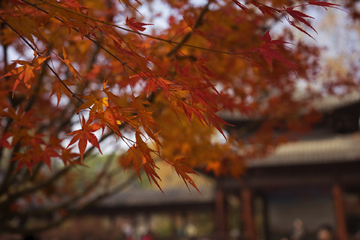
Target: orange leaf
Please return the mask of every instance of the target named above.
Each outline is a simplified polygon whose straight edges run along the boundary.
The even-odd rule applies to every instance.
[[[136,137],[136,143],[140,150],[143,156],[148,160],[152,160],[150,153],[154,151],[147,146],[147,145],[142,139],[140,135],[140,133],[138,130],[135,135]]]
[[[143,163],[144,170],[145,172],[148,177],[150,184],[152,179],[154,182],[163,193],[164,193],[161,188],[157,181],[157,179],[161,181],[160,177],[159,177],[155,171],[155,168],[157,168],[154,162],[152,161],[153,162],[149,162]]]
[[[57,80],[52,83],[53,85],[53,89],[51,93],[50,97],[54,94],[56,93],[57,101],[57,108],[58,106],[62,96],[62,92],[63,93],[70,99],[73,100],[73,97],[71,93],[64,85],[64,84],[68,86],[73,85],[75,85],[74,84],[66,80],[62,80],[62,82],[61,82]]]
[[[104,107],[105,107],[109,106],[108,102],[108,98],[100,98],[98,99],[95,95],[91,94],[90,96],[80,96],[83,98],[89,101],[87,101],[80,106],[77,110],[78,111],[82,110],[83,109],[91,108],[90,115],[91,116],[92,116],[97,112],[103,113],[104,111]]]
[[[67,54],[66,53],[64,45],[63,47],[63,55],[64,59],[62,61],[67,65],[69,69],[72,73],[74,77],[73,76],[73,80],[74,78],[78,78],[78,80],[81,75],[78,72],[72,65],[69,59]]]
[[[78,157],[80,155],[76,153],[73,153],[71,152],[72,148],[68,148],[70,149],[62,149],[61,158],[65,166],[67,166],[67,162],[68,163],[72,166],[77,165],[82,165],[77,161],[73,160],[73,159]]]
[[[189,173],[199,175],[190,168],[184,164],[184,162],[185,158],[179,158],[181,159],[176,159],[174,166],[177,173],[183,180],[190,192],[190,190],[188,184],[189,183],[201,194],[195,183],[189,175],[188,175]]]
[[[127,154],[124,165],[124,171],[128,165],[132,162],[133,162],[134,166],[135,169],[141,181],[142,181],[140,173],[142,161],[141,160],[142,153],[141,153],[139,148],[135,146],[131,146],[127,152]]]
[[[14,94],[15,90],[20,82],[22,81],[24,82],[27,89],[29,90],[34,80],[35,75],[33,72],[33,68],[30,64],[29,62],[21,61],[22,62],[18,61],[16,62],[24,65],[22,66],[17,68],[0,77],[1,78],[2,78],[14,75],[18,75],[18,76],[14,84],[13,89],[12,95],[14,98]]]

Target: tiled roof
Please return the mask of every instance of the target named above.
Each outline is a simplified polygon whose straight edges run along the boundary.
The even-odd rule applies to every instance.
[[[252,168],[257,167],[285,166],[290,165],[318,164],[339,162],[360,161],[360,132],[343,135],[338,134],[331,137],[321,139],[301,140],[295,142],[291,142],[280,146],[269,156],[262,159],[256,159],[249,161],[248,166]]]
[[[313,103],[314,108],[318,110],[319,111],[326,111],[331,110],[349,105],[360,101],[360,92],[355,91],[350,93],[343,96],[328,96],[318,100],[314,102]]]
[[[326,132],[316,132],[315,134],[309,135],[302,139],[279,146],[271,155],[262,159],[255,159],[248,162],[249,168],[283,166],[295,166],[315,164],[323,164],[356,161],[360,161],[360,132],[343,135],[331,135]],[[191,205],[213,203],[215,197],[216,183],[213,181],[204,181],[201,185],[197,185],[202,195],[201,195],[191,186],[191,194],[185,185],[181,187],[169,187],[163,189],[164,194],[158,189],[145,189],[135,185],[124,191],[122,191],[104,200],[99,206],[101,208],[114,208],[142,207],[182,205]]]
[[[158,206],[171,205],[177,204],[181,205],[190,204],[196,204],[211,203],[214,198],[216,184],[209,184],[205,186],[198,186],[199,189],[202,195],[191,187],[191,194],[186,186],[182,187],[163,189],[164,194],[158,189],[140,189],[136,188],[125,191],[120,192],[106,199],[100,206],[111,207],[111,206],[122,207]]]
[[[354,92],[347,94],[343,96],[325,96],[322,98],[317,99],[313,101],[311,105],[318,111],[320,112],[324,112],[347,106],[360,101],[360,92],[354,91]],[[229,111],[220,111],[219,116],[224,119],[229,121],[232,120],[254,120],[262,118],[259,116],[251,116],[251,117],[245,114],[235,111],[232,113]],[[298,99],[305,98],[300,96],[299,96]]]

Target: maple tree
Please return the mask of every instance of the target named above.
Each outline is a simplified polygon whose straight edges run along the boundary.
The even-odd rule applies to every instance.
[[[99,191],[93,196],[96,186],[108,184],[114,174],[106,163],[100,174],[76,194],[54,184],[61,181],[71,185],[71,171],[84,165],[94,147],[102,154],[101,143],[113,136],[112,142],[121,141],[127,145],[127,153],[120,155],[118,162],[126,168],[132,167],[141,179],[141,169],[156,186],[160,180],[156,172],[156,160],[166,161],[184,181],[197,189],[189,174],[195,174],[191,167],[201,167],[219,174],[230,174],[238,178],[244,171],[244,159],[264,152],[285,138],[272,134],[272,129],[304,131],[317,118],[300,112],[307,103],[293,98],[298,78],[311,82],[316,75],[318,67],[319,48],[301,43],[291,44],[292,32],[286,29],[283,36],[275,38],[269,30],[274,23],[282,22],[312,38],[316,31],[309,21],[313,18],[303,12],[308,8],[342,8],[338,4],[315,0],[305,1],[278,0],[268,1],[209,1],[203,6],[192,5],[189,1],[163,1],[169,10],[177,13],[165,20],[169,26],[159,32],[151,22],[163,14],[154,7],[155,1],[148,1],[142,5],[141,1],[83,0],[2,0],[0,13],[2,54],[0,95],[1,136],[0,231],[27,233],[43,230],[56,225],[72,215],[70,208],[83,208],[126,186],[122,181],[110,191]],[[220,110],[240,113],[246,116],[266,117],[246,148],[240,140],[229,137],[224,144],[214,140],[214,133],[219,132],[225,137],[222,126],[228,124],[218,116]],[[60,215],[44,225],[30,228],[15,222],[14,219],[26,220],[30,216],[45,216],[50,213]],[[50,199],[55,205],[45,209],[33,210],[28,207],[33,200],[44,202]],[[140,11],[150,7],[151,16],[147,21]],[[151,33],[143,33],[148,27],[153,29]],[[20,205],[21,200],[28,203],[25,208]],[[55,197],[61,193],[65,198],[59,199]],[[55,162],[56,169],[50,171]]]

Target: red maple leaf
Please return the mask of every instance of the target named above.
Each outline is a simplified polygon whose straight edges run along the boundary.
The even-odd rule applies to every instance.
[[[326,7],[340,9],[338,10],[342,10],[343,9],[339,8],[341,6],[338,4],[336,4],[324,2],[316,2],[316,0],[310,0],[308,3],[311,5],[315,5],[324,7],[327,11],[327,8]]]
[[[286,46],[284,45],[290,43],[282,40],[272,40],[272,38],[271,38],[269,30],[262,36],[259,35],[260,38],[267,43],[276,45],[281,46]]]
[[[132,30],[136,32],[140,31],[144,31],[146,28],[142,26],[150,25],[154,25],[152,24],[147,24],[139,22],[136,22],[134,17],[130,19],[127,18],[126,21],[126,25],[128,25]]]
[[[46,148],[42,151],[40,159],[41,159],[41,161],[45,163],[49,168],[51,171],[51,158],[54,157],[61,157],[57,151],[55,150],[59,147],[55,146],[56,147],[50,147],[46,146]]]
[[[234,0],[233,1],[234,3],[244,11],[251,16],[251,15],[248,8],[244,5],[239,2],[240,1]]]
[[[300,22],[311,28],[311,29],[317,33],[317,32],[305,18],[309,18],[313,19],[314,18],[301,12],[293,9],[293,7],[288,7],[290,8],[284,8],[287,13],[294,18],[294,21],[291,21],[287,18],[288,21],[291,25],[296,27],[296,28],[310,36],[306,31],[299,27],[296,23]]]
[[[13,136],[12,135],[12,134],[8,132],[5,133],[3,132],[0,139],[0,146],[3,147],[10,149],[12,149],[11,145],[10,144],[7,139]]]
[[[260,11],[265,15],[267,14],[277,19],[281,22],[282,22],[277,15],[278,14],[282,13],[281,12],[280,10],[272,7],[267,6],[256,1],[251,1],[252,4],[258,8],[259,8]]]
[[[89,118],[87,122],[85,122],[85,118],[82,115],[82,119],[81,123],[82,129],[74,131],[68,134],[69,135],[74,135],[74,136],[71,141],[67,147],[67,148],[76,142],[79,141],[79,149],[81,157],[81,164],[83,161],[83,157],[87,145],[87,141],[89,141],[93,146],[97,147],[101,154],[102,154],[98,141],[96,137],[92,132],[94,132],[100,129],[101,125],[97,123],[91,124],[93,119]]]
[[[78,165],[76,164],[81,165],[78,161],[74,160],[73,159],[78,157],[79,155],[79,154],[71,152],[72,148],[68,148],[70,149],[62,149],[61,158],[66,167],[68,162],[71,166]]]

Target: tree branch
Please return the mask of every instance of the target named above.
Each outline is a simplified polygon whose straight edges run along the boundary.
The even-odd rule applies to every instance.
[[[68,166],[63,168],[56,173],[44,182],[39,183],[34,186],[29,186],[19,187],[20,190],[16,192],[3,197],[1,197],[5,199],[0,199],[0,206],[1,206],[10,202],[22,196],[36,191],[52,183],[58,179],[60,177],[71,169],[72,169],[72,166]],[[106,134],[102,136],[103,137],[99,140],[99,144],[101,142],[114,133],[110,132]],[[95,147],[91,146],[84,154],[84,158],[86,158]],[[79,156],[78,161],[80,161],[80,157]]]
[[[83,102],[83,100],[76,95],[78,94],[73,93],[70,88],[66,85],[55,71],[45,60],[43,64],[45,64],[55,76],[62,84],[72,95],[75,98],[81,102]],[[37,51],[36,50],[22,35],[18,33],[16,29],[15,29],[7,22],[1,17],[0,16],[0,20],[2,20],[5,24],[11,28],[13,32],[17,34],[25,43],[25,44],[35,52],[36,52],[38,56],[41,56],[41,54]]]
[[[108,172],[112,158],[114,157],[114,153],[108,157],[100,174],[96,177],[94,181],[83,189],[83,191],[70,199],[53,207],[39,210],[27,210],[26,212],[22,213],[21,212],[11,213],[12,216],[18,216],[22,217],[33,216],[41,216],[48,215],[55,212],[65,208],[69,207],[89,193],[97,186],[104,177],[108,177],[109,176]]]
[[[16,162],[10,161],[10,162],[5,175],[0,186],[0,197],[6,192],[9,187],[9,183],[12,175],[15,168]],[[13,150],[13,154],[19,150],[21,146],[21,144],[19,141],[14,148]]]
[[[114,24],[103,21],[74,11],[42,0],[38,0],[44,3],[61,9],[72,13],[91,20],[107,25],[126,31],[132,33],[136,34],[156,40],[160,41],[165,42],[173,46],[174,44],[178,45],[180,44],[187,47],[207,51],[223,54],[230,55],[235,55],[233,54],[241,55],[246,53],[235,53],[218,50],[201,47],[188,44],[174,41],[161,38],[138,32],[118,26]],[[36,5],[24,0],[21,1],[34,7],[43,12],[48,14],[48,12],[47,11],[40,8]],[[92,41],[94,41],[87,35],[85,35],[85,37]],[[56,17],[55,18],[63,23],[63,21]],[[123,65],[126,65],[126,62],[122,62]],[[73,28],[75,31],[80,32],[78,31]]]
[[[36,99],[37,93],[40,88],[42,82],[46,72],[45,69],[46,69],[44,63],[41,67],[40,74],[38,78],[38,83],[37,83],[33,92],[29,98],[28,103],[24,110],[25,112],[29,111],[32,107]],[[52,47],[52,43],[50,43],[47,49],[48,49],[47,53],[47,57],[50,56],[51,49]],[[45,60],[45,63],[47,63],[49,58]]]
[[[82,206],[71,212],[66,216],[52,223],[46,224],[46,225],[30,229],[25,227],[14,227],[9,224],[5,223],[0,224],[0,231],[5,231],[11,233],[23,234],[23,235],[27,234],[31,234],[42,231],[58,226],[66,220],[84,210],[84,209],[89,207],[97,203],[105,198],[117,193],[118,192],[126,188],[129,184],[131,182],[136,178],[137,178],[137,174],[134,172],[126,181],[120,184],[116,187],[110,192],[105,192],[99,195],[90,201],[85,205]]]
[[[168,57],[172,55],[178,51],[190,37],[192,35],[193,31],[189,32],[188,32],[184,37],[179,43],[179,44],[170,51],[166,56]],[[201,23],[203,19],[204,15],[205,17],[206,12],[208,12],[210,3],[211,3],[211,0],[208,1],[208,2],[202,10],[197,20],[193,26],[193,28],[197,28]]]

